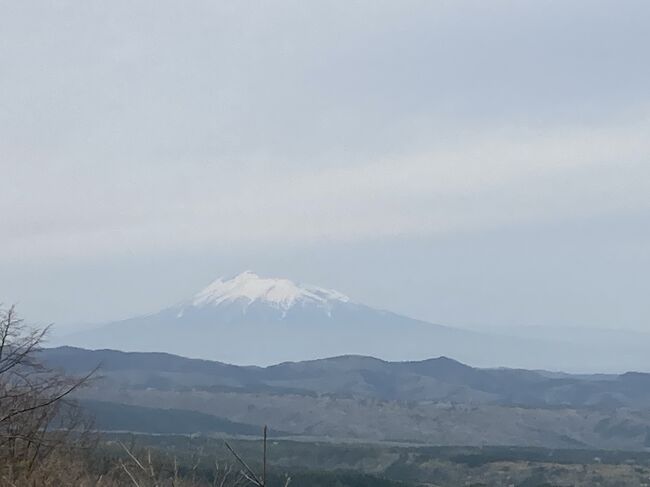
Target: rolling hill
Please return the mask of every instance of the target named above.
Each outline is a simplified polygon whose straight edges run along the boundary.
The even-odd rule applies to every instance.
[[[283,363],[266,367],[244,367],[159,353],[130,353],[107,350],[93,351],[69,347],[42,350],[42,359],[51,367],[80,375],[101,363],[100,378],[77,395],[109,423],[110,429],[127,430],[134,428],[133,415],[154,418],[146,423],[148,432],[169,432],[168,420],[174,420],[181,432],[243,434],[265,424],[287,435],[340,440],[387,441],[447,445],[502,445],[642,449],[650,446],[650,375],[638,373],[615,375],[560,375],[537,371],[510,369],[479,369],[442,357],[422,361],[390,362],[364,356],[343,356],[311,361]]]

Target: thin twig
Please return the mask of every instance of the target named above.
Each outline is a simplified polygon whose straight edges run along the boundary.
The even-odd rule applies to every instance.
[[[239,455],[235,451],[228,443],[229,442],[224,442],[228,449],[242,466],[247,470],[248,476],[245,472],[241,472],[248,478],[250,476],[249,480],[253,483],[260,487],[264,487],[263,483],[259,479],[253,471]]]

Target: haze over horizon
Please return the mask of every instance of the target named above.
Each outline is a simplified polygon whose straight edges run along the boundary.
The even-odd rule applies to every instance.
[[[648,331],[650,305],[646,295],[650,263],[650,75],[646,46],[650,45],[650,4],[642,1],[496,2],[277,2],[167,1],[59,2],[1,2],[0,27],[0,173],[4,182],[0,197],[0,303],[16,303],[28,322],[99,323],[155,311],[185,298],[218,277],[249,270],[335,289],[363,303],[434,323],[482,329],[519,326],[611,328]]]
[[[0,484],[15,487],[51,486],[300,487],[650,486],[650,26],[650,0],[0,0]]]

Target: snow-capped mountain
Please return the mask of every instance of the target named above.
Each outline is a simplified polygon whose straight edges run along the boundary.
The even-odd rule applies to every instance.
[[[576,370],[576,360],[584,356],[575,346],[553,341],[534,340],[487,334],[428,323],[361,304],[336,291],[308,285],[297,284],[287,279],[261,277],[249,270],[231,278],[218,279],[189,298],[156,313],[111,323],[77,333],[55,341],[59,345],[71,345],[89,348],[109,348],[128,351],[168,352],[189,357],[202,358],[237,364],[265,365],[287,361],[296,361],[351,354],[372,356],[389,360],[417,360],[440,356],[448,356],[476,366],[503,366],[533,368],[543,368],[553,364],[559,369]]]
[[[232,278],[219,278],[184,301],[155,313],[108,324],[69,336],[60,343],[91,348],[112,348],[129,351],[164,351],[187,356],[219,360],[239,364],[265,364],[346,354],[365,354],[388,358],[422,358],[453,351],[440,340],[445,336],[463,336],[472,333],[423,322],[360,304],[338,291],[293,282],[287,279],[261,277],[249,270]]]
[[[299,285],[287,279],[262,278],[251,271],[246,271],[230,279],[218,279],[199,292],[188,302],[182,305],[179,313],[182,317],[188,309],[239,305],[244,315],[251,305],[262,304],[271,308],[281,310],[283,315],[293,307],[313,307],[321,309],[329,314],[333,306],[338,303],[347,303],[351,300],[346,296],[336,291],[307,285]]]

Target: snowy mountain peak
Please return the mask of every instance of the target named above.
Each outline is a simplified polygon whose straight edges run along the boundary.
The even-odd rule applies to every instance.
[[[332,302],[350,302],[348,297],[336,291],[310,286],[297,284],[287,279],[271,278],[263,278],[251,271],[246,271],[230,279],[218,279],[205,288],[194,296],[191,302],[195,307],[212,306],[242,300],[246,305],[256,302],[264,303],[283,310],[287,310],[297,304],[311,304],[328,307]]]

